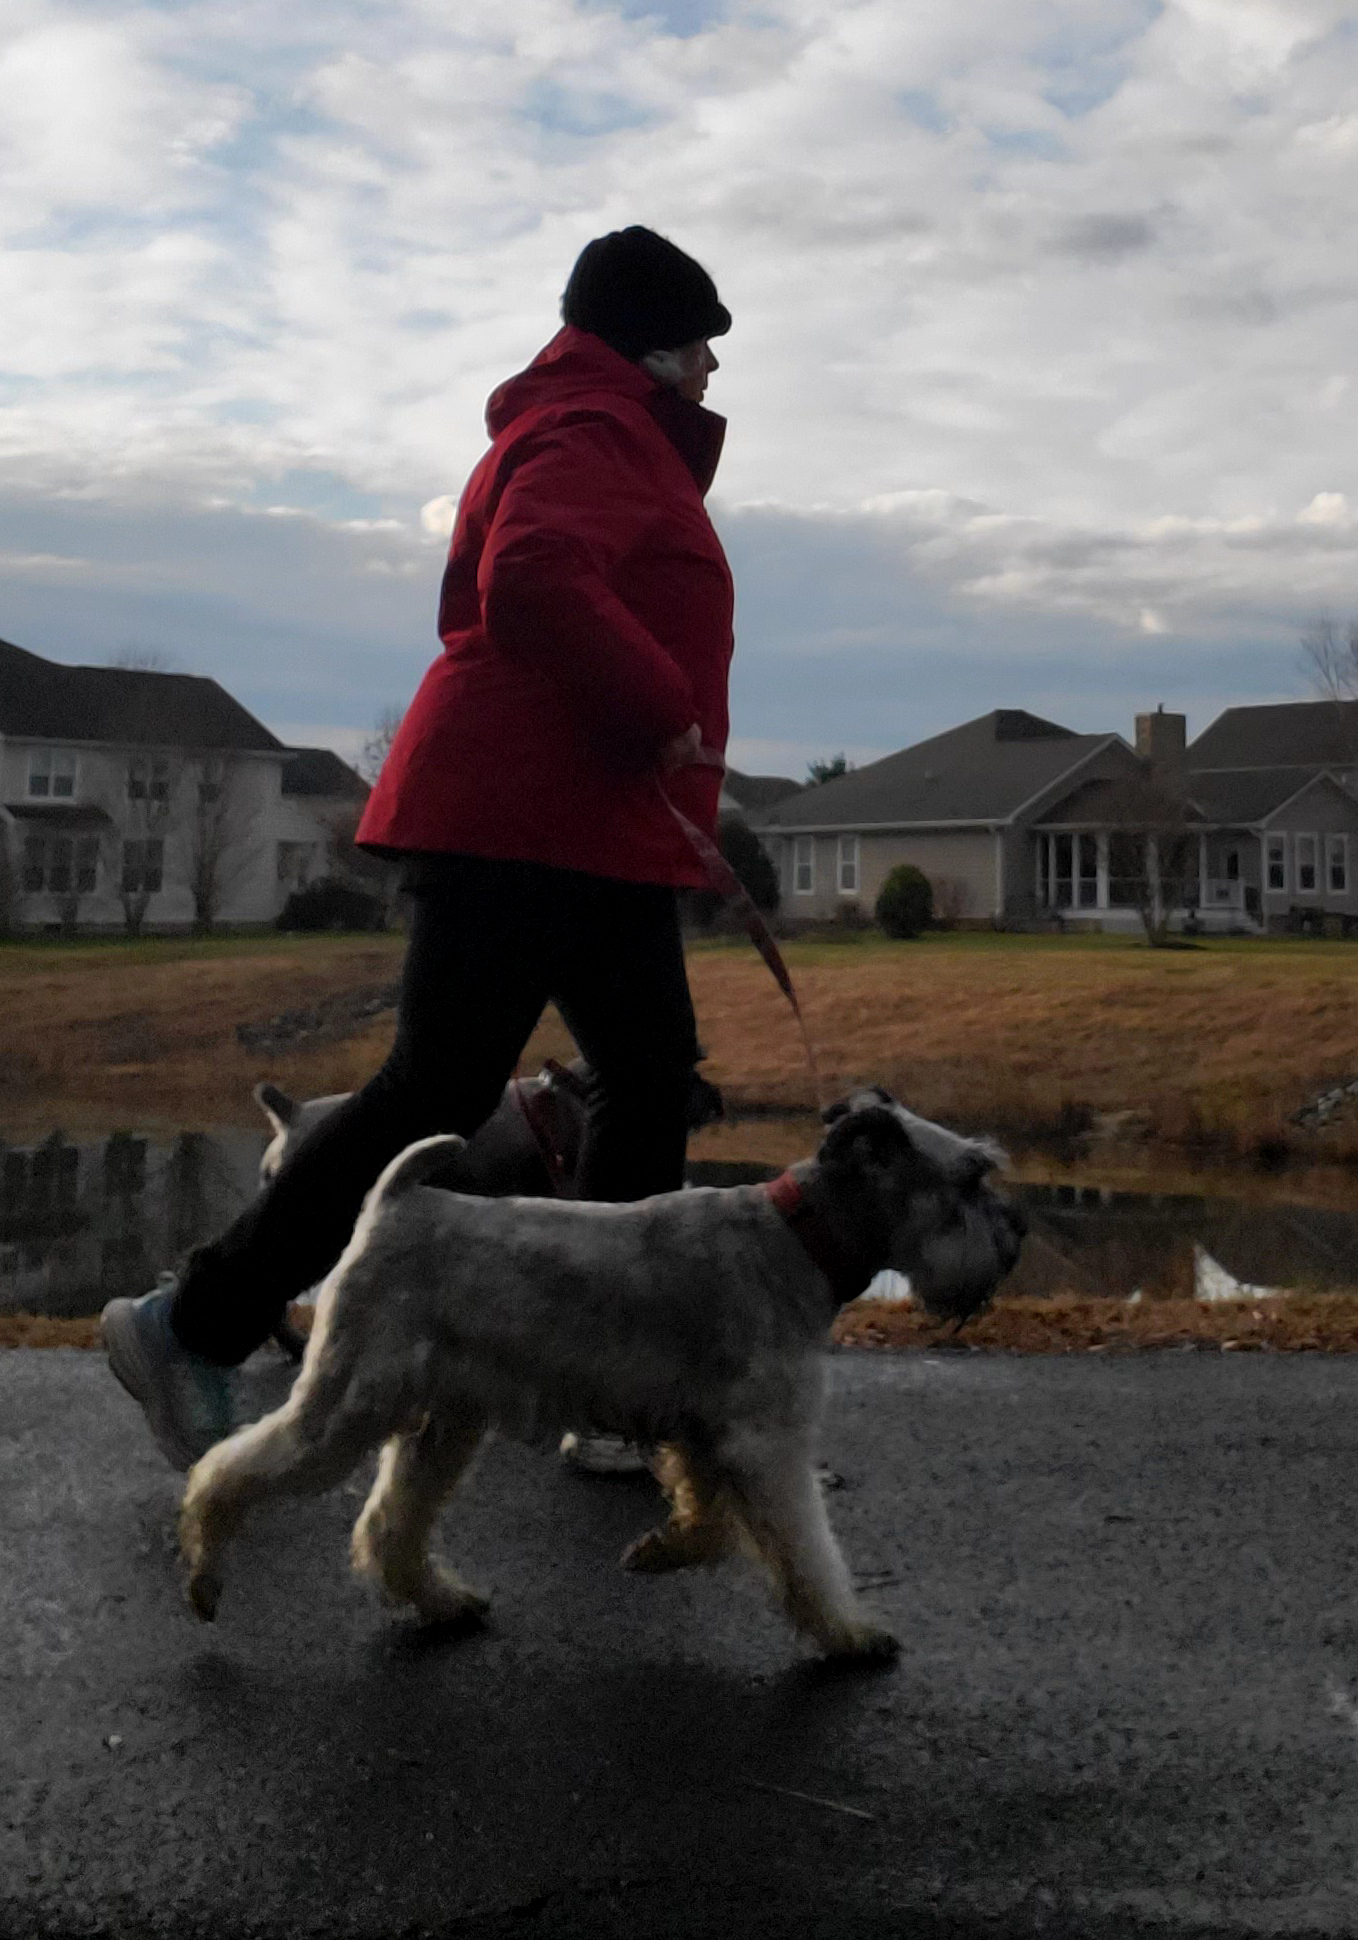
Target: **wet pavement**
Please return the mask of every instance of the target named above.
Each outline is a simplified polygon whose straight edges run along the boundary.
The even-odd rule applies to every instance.
[[[444,1523],[445,1544],[495,1596],[491,1628],[461,1643],[425,1642],[348,1577],[344,1547],[361,1488],[262,1516],[239,1543],[216,1628],[198,1627],[183,1604],[171,1532],[178,1491],[98,1357],[63,1351],[0,1355],[0,1935],[147,1937],[500,1935],[1277,1934],[1358,1933],[1358,1540],[1351,1503],[1358,1466],[1358,1361],[1180,1356],[1032,1361],[977,1354],[836,1357],[825,1453],[844,1479],[830,1510],[865,1592],[905,1638],[896,1669],[847,1677],[816,1670],[742,1566],[662,1580],[624,1576],[615,1558],[655,1511],[650,1485],[579,1479],[541,1451],[493,1444]],[[283,1366],[267,1353],[250,1370],[259,1405],[284,1390]]]

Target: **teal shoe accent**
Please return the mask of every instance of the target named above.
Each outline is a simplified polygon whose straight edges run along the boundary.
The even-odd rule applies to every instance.
[[[136,1299],[121,1298],[110,1301],[101,1314],[100,1329],[112,1373],[143,1410],[154,1438],[173,1468],[186,1472],[208,1449],[233,1431],[233,1371],[184,1349],[170,1326],[170,1311],[176,1289],[173,1280]]]

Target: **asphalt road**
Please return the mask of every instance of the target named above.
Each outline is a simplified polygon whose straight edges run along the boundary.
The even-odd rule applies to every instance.
[[[182,1602],[171,1532],[177,1489],[96,1355],[12,1351],[0,1363],[0,1932],[17,1940],[73,1935],[208,1937],[674,1935],[1358,1934],[1358,1546],[1352,1502],[1358,1469],[1358,1360],[1190,1355],[1060,1360],[838,1355],[826,1453],[847,1483],[830,1504],[854,1567],[906,1642],[894,1671],[830,1677],[813,1669],[743,1568],[658,1580],[623,1576],[614,1559],[654,1512],[649,1485],[584,1481],[539,1451],[494,1445],[445,1522],[447,1540],[474,1579],[495,1586],[494,1625],[478,1638],[432,1647],[377,1606],[345,1572],[354,1491],[263,1517],[241,1542],[215,1629],[198,1627]],[[261,1395],[282,1372],[260,1357]]]

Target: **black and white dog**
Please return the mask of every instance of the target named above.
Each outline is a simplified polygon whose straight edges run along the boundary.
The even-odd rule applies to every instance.
[[[490,1197],[578,1197],[579,1174],[593,1078],[586,1062],[577,1058],[567,1065],[549,1059],[535,1077],[510,1080],[496,1109],[457,1154],[456,1183],[458,1191]],[[269,1186],[291,1151],[317,1124],[350,1098],[349,1092],[296,1101],[272,1082],[257,1084],[253,1095],[275,1133],[259,1160],[260,1187]],[[692,1132],[725,1116],[720,1089],[694,1071],[689,1091],[688,1126]],[[276,1342],[294,1359],[301,1360],[305,1338],[285,1319],[275,1331]]]

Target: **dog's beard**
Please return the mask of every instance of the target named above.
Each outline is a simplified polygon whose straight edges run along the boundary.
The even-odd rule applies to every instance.
[[[902,1268],[909,1276],[911,1287],[934,1318],[964,1321],[990,1304],[998,1285],[1018,1257],[1018,1236],[1010,1231],[1001,1211],[993,1212],[978,1202],[958,1204],[953,1218],[915,1243],[910,1263]]]

